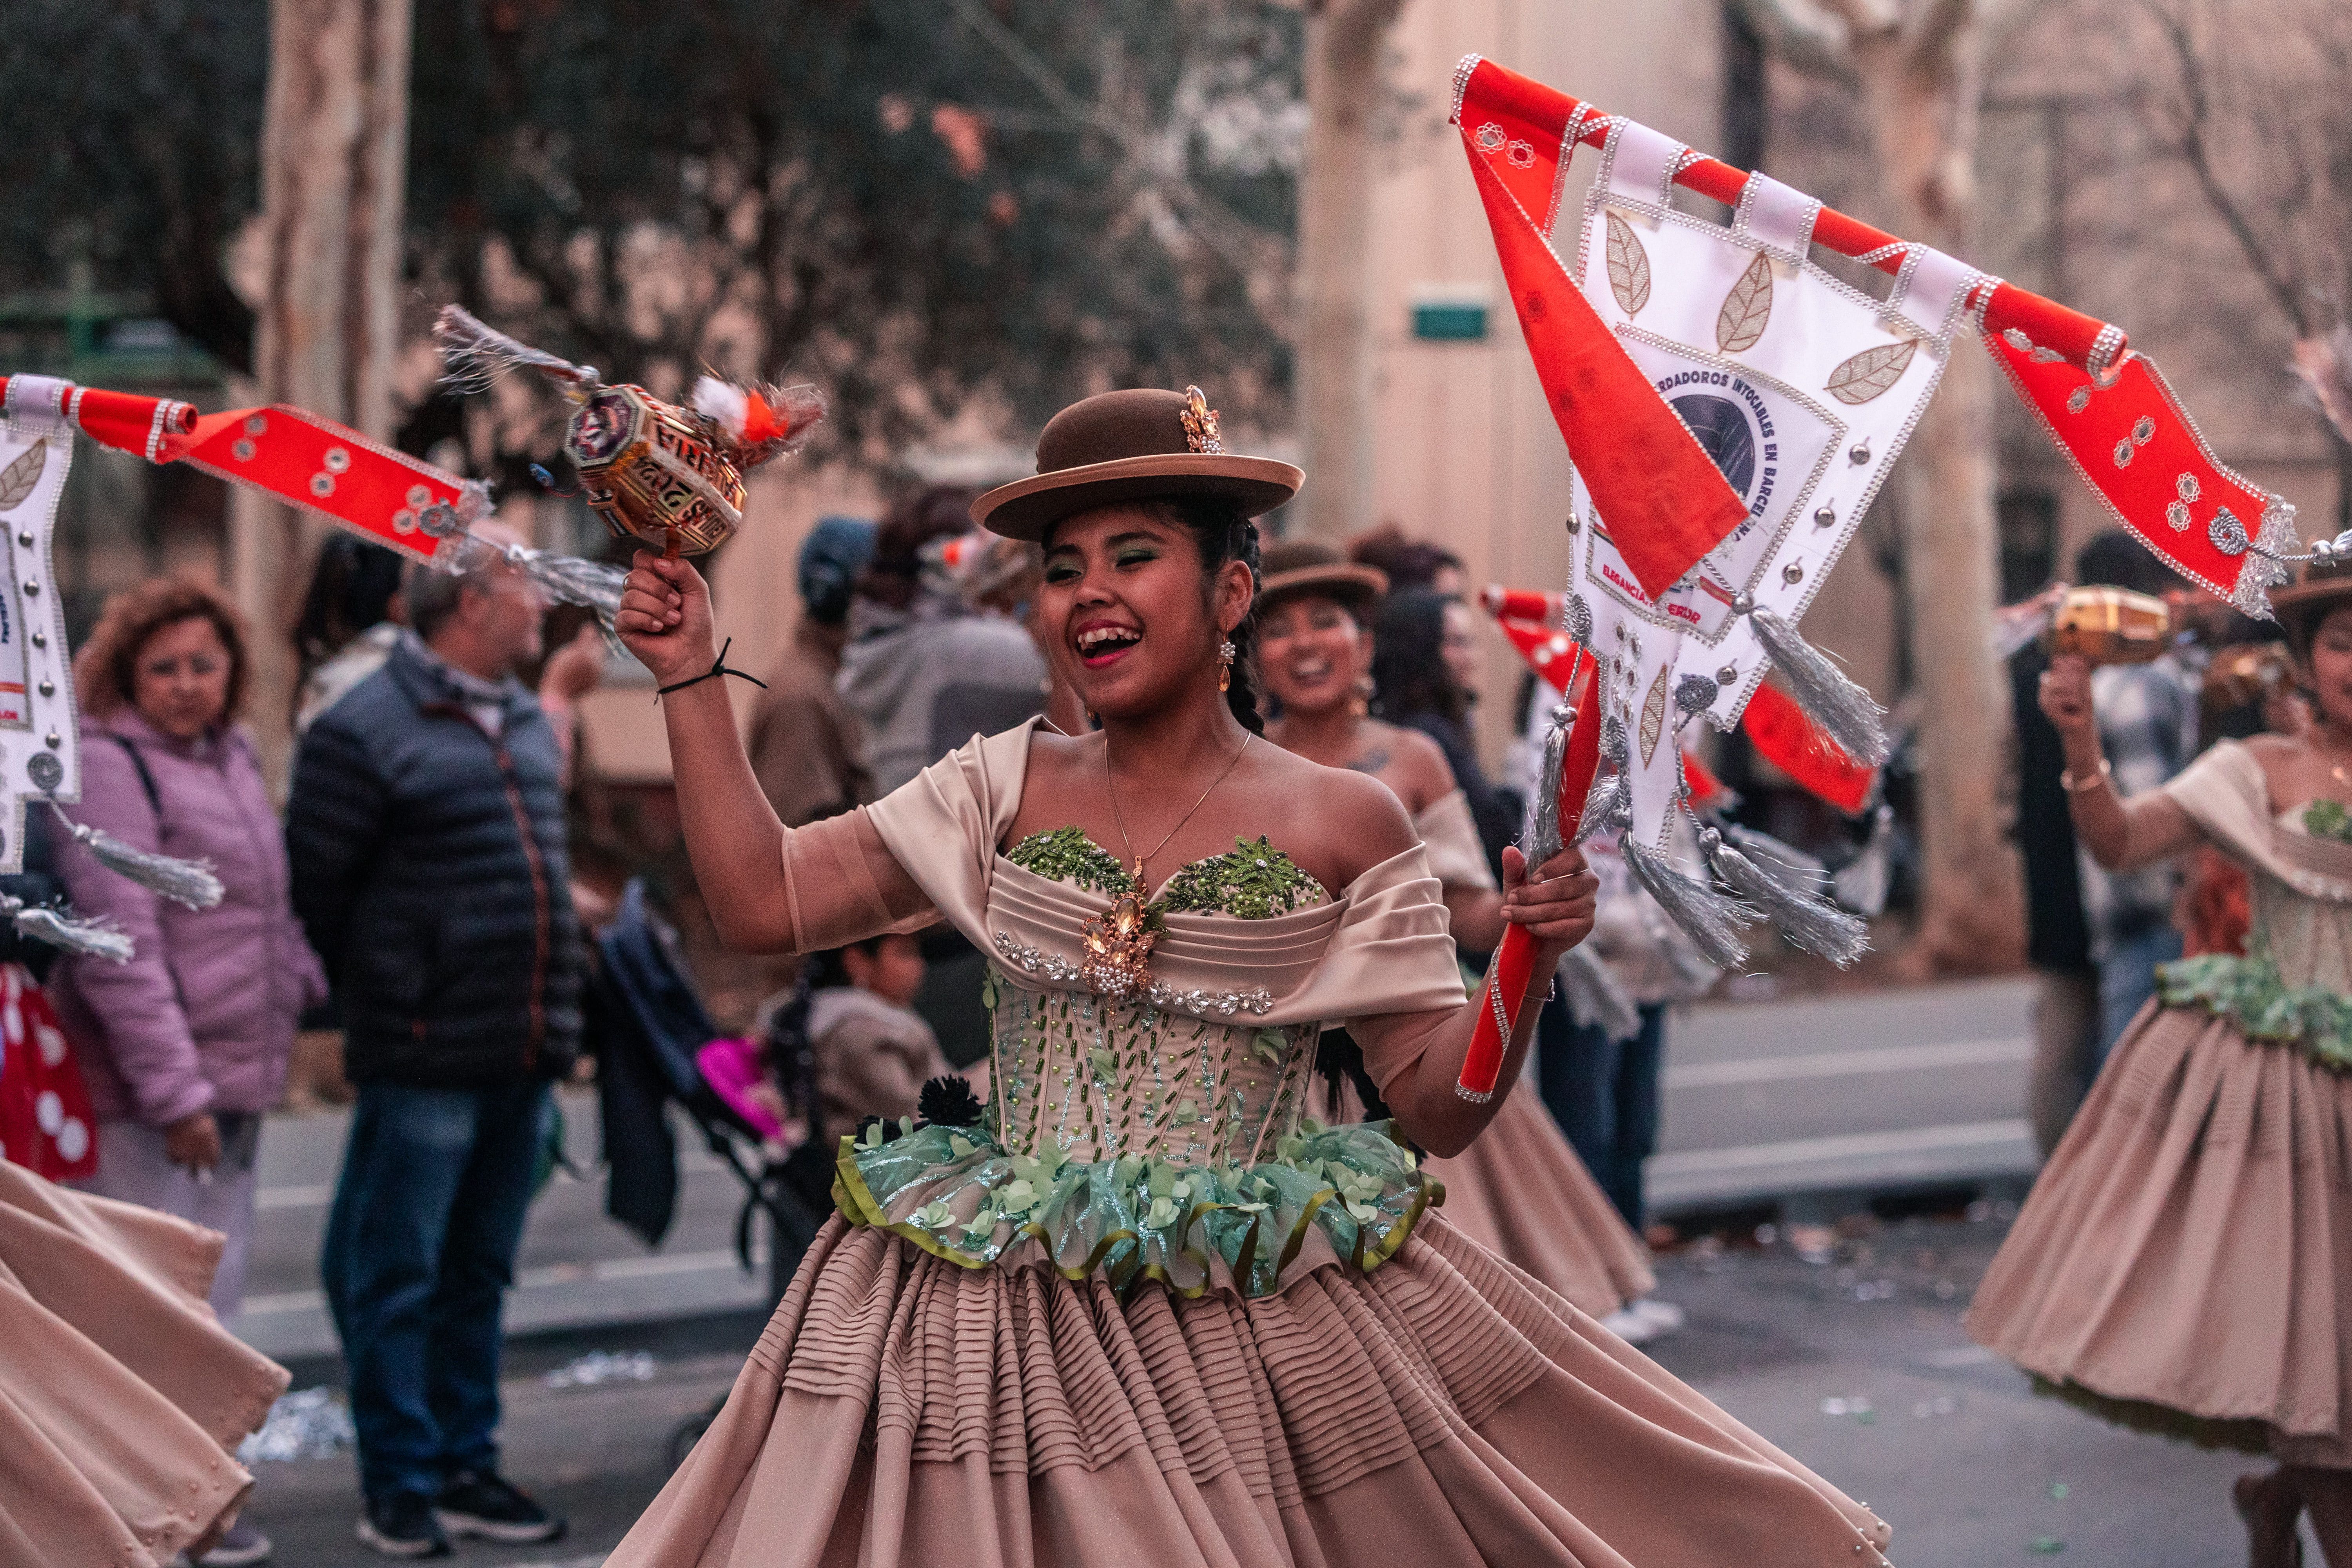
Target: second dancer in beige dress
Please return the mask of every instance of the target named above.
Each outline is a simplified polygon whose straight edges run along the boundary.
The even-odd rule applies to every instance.
[[[1411,813],[1443,893],[1454,942],[1475,969],[1501,939],[1501,894],[1480,844],[1466,800],[1438,745],[1417,731],[1384,722],[1368,713],[1372,647],[1368,608],[1388,586],[1378,570],[1344,562],[1327,547],[1307,542],[1284,542],[1265,550],[1266,576],[1259,599],[1262,675],[1282,710],[1267,738],[1317,762],[1368,773],[1391,788]],[[1454,1226],[1597,1318],[1606,1318],[1647,1294],[1654,1283],[1645,1247],[1615,1210],[1530,1088],[1512,1091],[1486,1131],[1460,1156],[1428,1161],[1424,1168],[1444,1184],[1444,1213]],[[1351,1102],[1339,1116],[1356,1120],[1363,1110]]]

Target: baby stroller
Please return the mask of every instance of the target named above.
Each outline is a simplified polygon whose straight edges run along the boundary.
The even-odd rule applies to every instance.
[[[765,1218],[771,1304],[780,1299],[823,1219],[823,1210],[809,1202],[800,1161],[773,1154],[778,1126],[741,1097],[740,1064],[748,1056],[765,1056],[795,1117],[804,1116],[813,1102],[805,982],[770,1016],[761,1052],[745,1049],[749,1042],[721,1040],[678,961],[675,932],[648,905],[642,879],[626,884],[615,918],[596,939],[597,958],[586,1001],[589,1041],[597,1059],[603,1147],[608,1170],[606,1213],[652,1246],[659,1246],[675,1216],[678,1187],[677,1144],[668,1108],[676,1105],[705,1145],[734,1175],[745,1194],[734,1226],[735,1251],[747,1272],[754,1268],[753,1226]],[[673,1463],[698,1436],[716,1410],[684,1425],[671,1440]]]

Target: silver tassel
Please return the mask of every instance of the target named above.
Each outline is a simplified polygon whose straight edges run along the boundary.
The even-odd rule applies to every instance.
[[[1798,706],[1851,758],[1872,767],[1885,763],[1892,751],[1884,725],[1885,712],[1867,691],[1841,672],[1827,658],[1804,640],[1791,623],[1768,608],[1757,606],[1748,613],[1759,642],[1782,677]]]
[[[1562,847],[1559,816],[1559,795],[1566,751],[1574,723],[1574,710],[1562,703],[1551,711],[1529,823],[1522,845],[1530,872],[1559,853]]]
[[[1629,870],[1673,923],[1686,935],[1708,961],[1722,969],[1738,969],[1746,961],[1749,952],[1739,933],[1742,927],[1761,918],[1759,910],[1675,868],[1663,853],[1627,836],[1622,846]]]
[[[1865,923],[1811,891],[1781,879],[1726,839],[1715,827],[1702,827],[1698,837],[1706,861],[1719,881],[1737,897],[1755,906],[1796,946],[1827,959],[1843,969],[1856,961],[1868,944]],[[1789,869],[1802,874],[1803,868],[1790,866]]]
[[[15,898],[0,895],[0,911],[7,914],[19,933],[72,954],[101,958],[119,963],[129,962],[135,955],[132,939],[109,922],[69,916],[56,909],[23,903]]]
[[[515,545],[506,549],[506,559],[558,601],[590,607],[608,631],[612,629],[621,602],[626,574],[616,565]]]
[[[1561,991],[1573,1021],[1581,1026],[1600,1028],[1612,1041],[1624,1039],[1639,1033],[1642,1022],[1638,1007],[1607,963],[1581,943],[1564,953],[1558,973]]]
[[[1825,866],[1819,858],[1796,848],[1768,834],[1725,821],[1718,826],[1725,839],[1751,860],[1755,861],[1784,886],[1796,888],[1811,897],[1832,897],[1831,882]]]
[[[1893,825],[1895,815],[1892,807],[1882,803],[1877,808],[1871,832],[1861,851],[1831,876],[1834,898],[1843,907],[1872,919],[1883,912],[1890,891]]]
[[[73,821],[53,799],[50,807],[72,837],[84,845],[103,866],[194,911],[210,909],[221,902],[225,890],[209,862],[186,860],[141,849],[100,829]]]
[[[1575,844],[1580,847],[1598,833],[1630,826],[1632,806],[1630,787],[1624,776],[1630,766],[1630,746],[1623,724],[1614,713],[1603,717],[1598,747],[1601,759],[1615,764],[1617,773],[1594,778],[1580,817]]]
[[[528,366],[572,385],[582,396],[602,384],[594,367],[575,364],[546,352],[534,349],[489,327],[459,305],[446,305],[436,318],[433,336],[444,353],[444,384],[459,393],[483,392],[509,370]]]
[[[1575,843],[1580,847],[1596,835],[1627,826],[1631,820],[1631,799],[1622,774],[1612,773],[1596,779],[1591,788],[1579,821]]]

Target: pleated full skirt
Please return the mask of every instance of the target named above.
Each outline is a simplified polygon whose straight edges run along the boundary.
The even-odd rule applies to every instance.
[[[2294,1462],[2352,1468],[2352,1379],[2345,1340],[2352,1326],[2352,1076],[2327,1070],[2293,1047],[2251,1041],[2233,1025],[2200,1008],[2148,1005],[2128,1029],[2042,1174],[1977,1294],[1967,1325],[1979,1342],[2115,1417],[2247,1447],[2228,1424],[2266,1428],[2270,1449]]]
[[[232,1451],[265,1417],[288,1374],[221,1328],[205,1300],[223,1238],[169,1215],[55,1186],[16,1165],[0,1162],[0,1568],[158,1568],[231,1519],[253,1483]]]
[[[1461,1156],[1424,1161],[1424,1170],[1445,1186],[1444,1217],[1455,1229],[1528,1273],[1586,1313],[1601,1318],[1649,1293],[1655,1285],[1646,1248],[1607,1198],[1528,1084],[1517,1085],[1488,1126]]]
[[[1246,1300],[1220,1289],[1189,1300],[1152,1283],[1122,1302],[1105,1280],[1073,1283],[1044,1266],[968,1270],[885,1233],[828,1222],[743,1372],[722,1415],[609,1562],[610,1567],[1106,1568],[1335,1568],[1473,1563],[1622,1568],[1726,1563],[1755,1568],[1879,1563],[1886,1530],[1874,1518],[1533,1281],[1428,1215],[1398,1257],[1367,1276],[1339,1263],[1312,1269],[1279,1295]]]

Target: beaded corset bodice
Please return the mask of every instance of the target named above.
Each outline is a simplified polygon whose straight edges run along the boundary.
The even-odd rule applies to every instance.
[[[1316,1023],[1268,1028],[1252,1021],[1262,991],[1237,984],[1223,989],[1196,986],[1179,998],[1162,982],[1138,1002],[1119,1002],[1083,990],[1035,989],[1037,979],[1062,979],[1069,962],[1052,958],[1004,933],[982,995],[992,1019],[992,1130],[1007,1150],[1093,1161],[1131,1156],[1192,1166],[1248,1164],[1272,1157],[1280,1140],[1297,1131],[1319,1026]],[[1262,921],[1328,905],[1328,895],[1286,856],[1262,839],[1180,869],[1148,907],[1153,912]],[[1036,875],[1113,897],[1129,890],[1129,877],[1114,858],[1072,827],[1028,837],[1006,853],[1007,862]]]
[[[1373,1268],[1402,1247],[1422,1211],[1443,1194],[1384,1122],[1325,1128],[1304,1114],[1321,1019],[1281,1015],[1276,998],[1294,997],[1324,960],[1344,912],[1321,886],[1263,838],[1182,868],[1150,900],[1145,916],[1153,935],[1148,987],[1121,1001],[1088,988],[1074,952],[1085,921],[1130,889],[1127,873],[1108,851],[1072,827],[1026,837],[995,858],[984,911],[993,957],[982,993],[992,1020],[992,1079],[979,1126],[871,1128],[842,1151],[835,1197],[848,1219],[887,1228],[938,1256],[977,1268],[1040,1255],[1071,1279],[1101,1272],[1123,1288],[1155,1279],[1190,1295],[1222,1284],[1247,1296],[1270,1293],[1316,1262]]]

